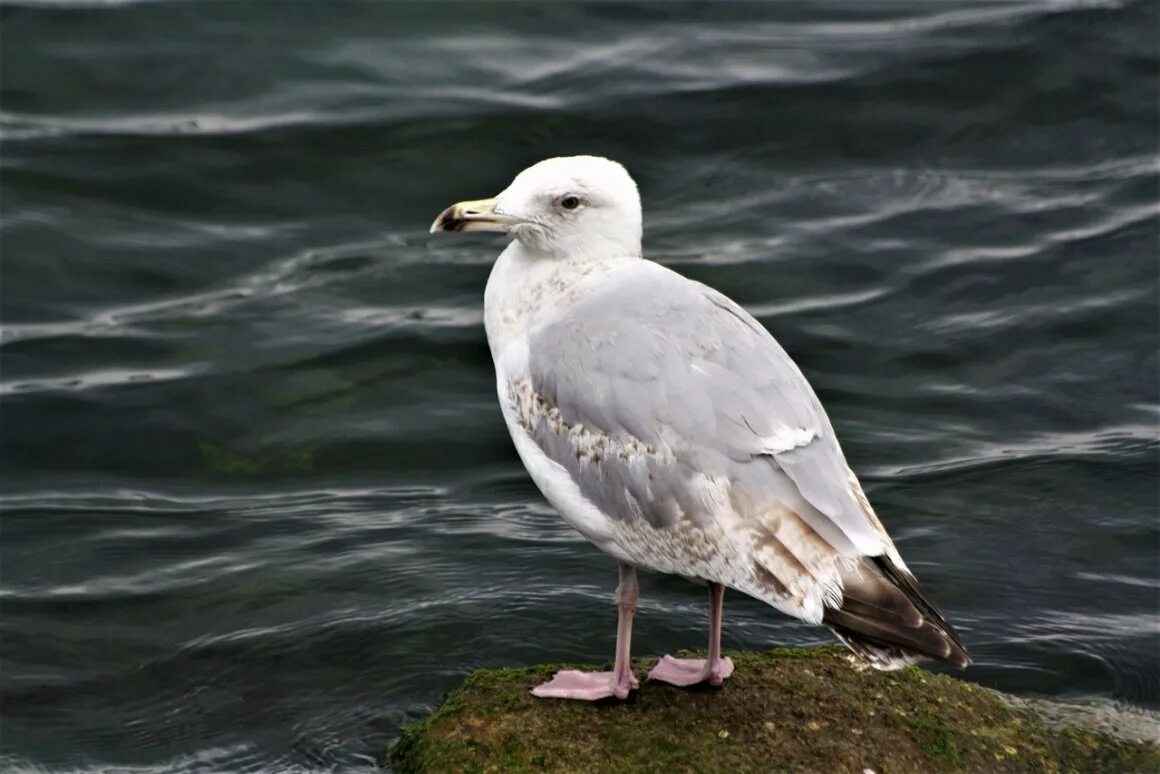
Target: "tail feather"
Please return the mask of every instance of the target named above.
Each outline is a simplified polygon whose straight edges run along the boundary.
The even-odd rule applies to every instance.
[[[863,558],[855,568],[843,573],[843,600],[840,608],[826,608],[822,621],[853,651],[877,668],[892,669],[907,665],[921,658],[931,658],[964,668],[969,662],[965,648],[954,629],[928,599],[912,575],[896,566],[885,556]]]

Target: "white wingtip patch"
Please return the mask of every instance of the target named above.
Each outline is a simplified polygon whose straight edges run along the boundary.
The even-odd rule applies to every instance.
[[[796,448],[802,447],[813,441],[819,435],[813,428],[801,428],[785,427],[779,429],[775,434],[761,438],[762,449],[763,453],[772,454],[784,453]]]

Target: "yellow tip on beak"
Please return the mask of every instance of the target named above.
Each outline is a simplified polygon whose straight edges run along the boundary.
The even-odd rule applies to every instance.
[[[480,200],[459,202],[444,210],[434,221],[430,229],[430,233],[443,232],[492,231],[504,232],[521,221],[496,212],[497,199]]]

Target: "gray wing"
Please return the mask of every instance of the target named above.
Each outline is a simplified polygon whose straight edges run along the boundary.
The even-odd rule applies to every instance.
[[[529,341],[530,384],[514,400],[519,421],[546,455],[567,469],[582,493],[608,516],[626,525],[642,522],[655,530],[682,526],[703,527],[712,521],[718,505],[705,495],[704,480],[725,481],[733,510],[767,522],[753,525],[774,535],[782,527],[767,520],[770,512],[794,515],[837,556],[879,555],[890,542],[867,503],[840,450],[828,418],[804,376],[770,334],[744,310],[720,293],[645,260],[620,269],[612,280],[532,334]]]

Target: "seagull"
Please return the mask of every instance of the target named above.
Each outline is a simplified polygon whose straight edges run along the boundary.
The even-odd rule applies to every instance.
[[[625,699],[640,686],[630,667],[631,630],[638,599],[636,567],[707,583],[709,594],[709,641],[706,659],[663,657],[647,678],[679,686],[721,686],[734,669],[720,647],[724,589],[735,589],[798,619],[826,626],[857,655],[878,669],[897,669],[925,656],[963,668],[970,662],[963,644],[904,563],[844,457],[828,417],[806,378],[770,333],[742,307],[719,292],[642,257],[642,210],[637,186],[623,166],[604,157],[576,156],[547,159],[528,168],[495,198],[454,203],[435,219],[430,232],[500,232],[512,239],[492,267],[484,295],[484,316],[502,414],[520,458],[537,487],[570,526],[619,563],[617,638],[612,672],[561,671],[531,692],[539,697],[586,700]]]

